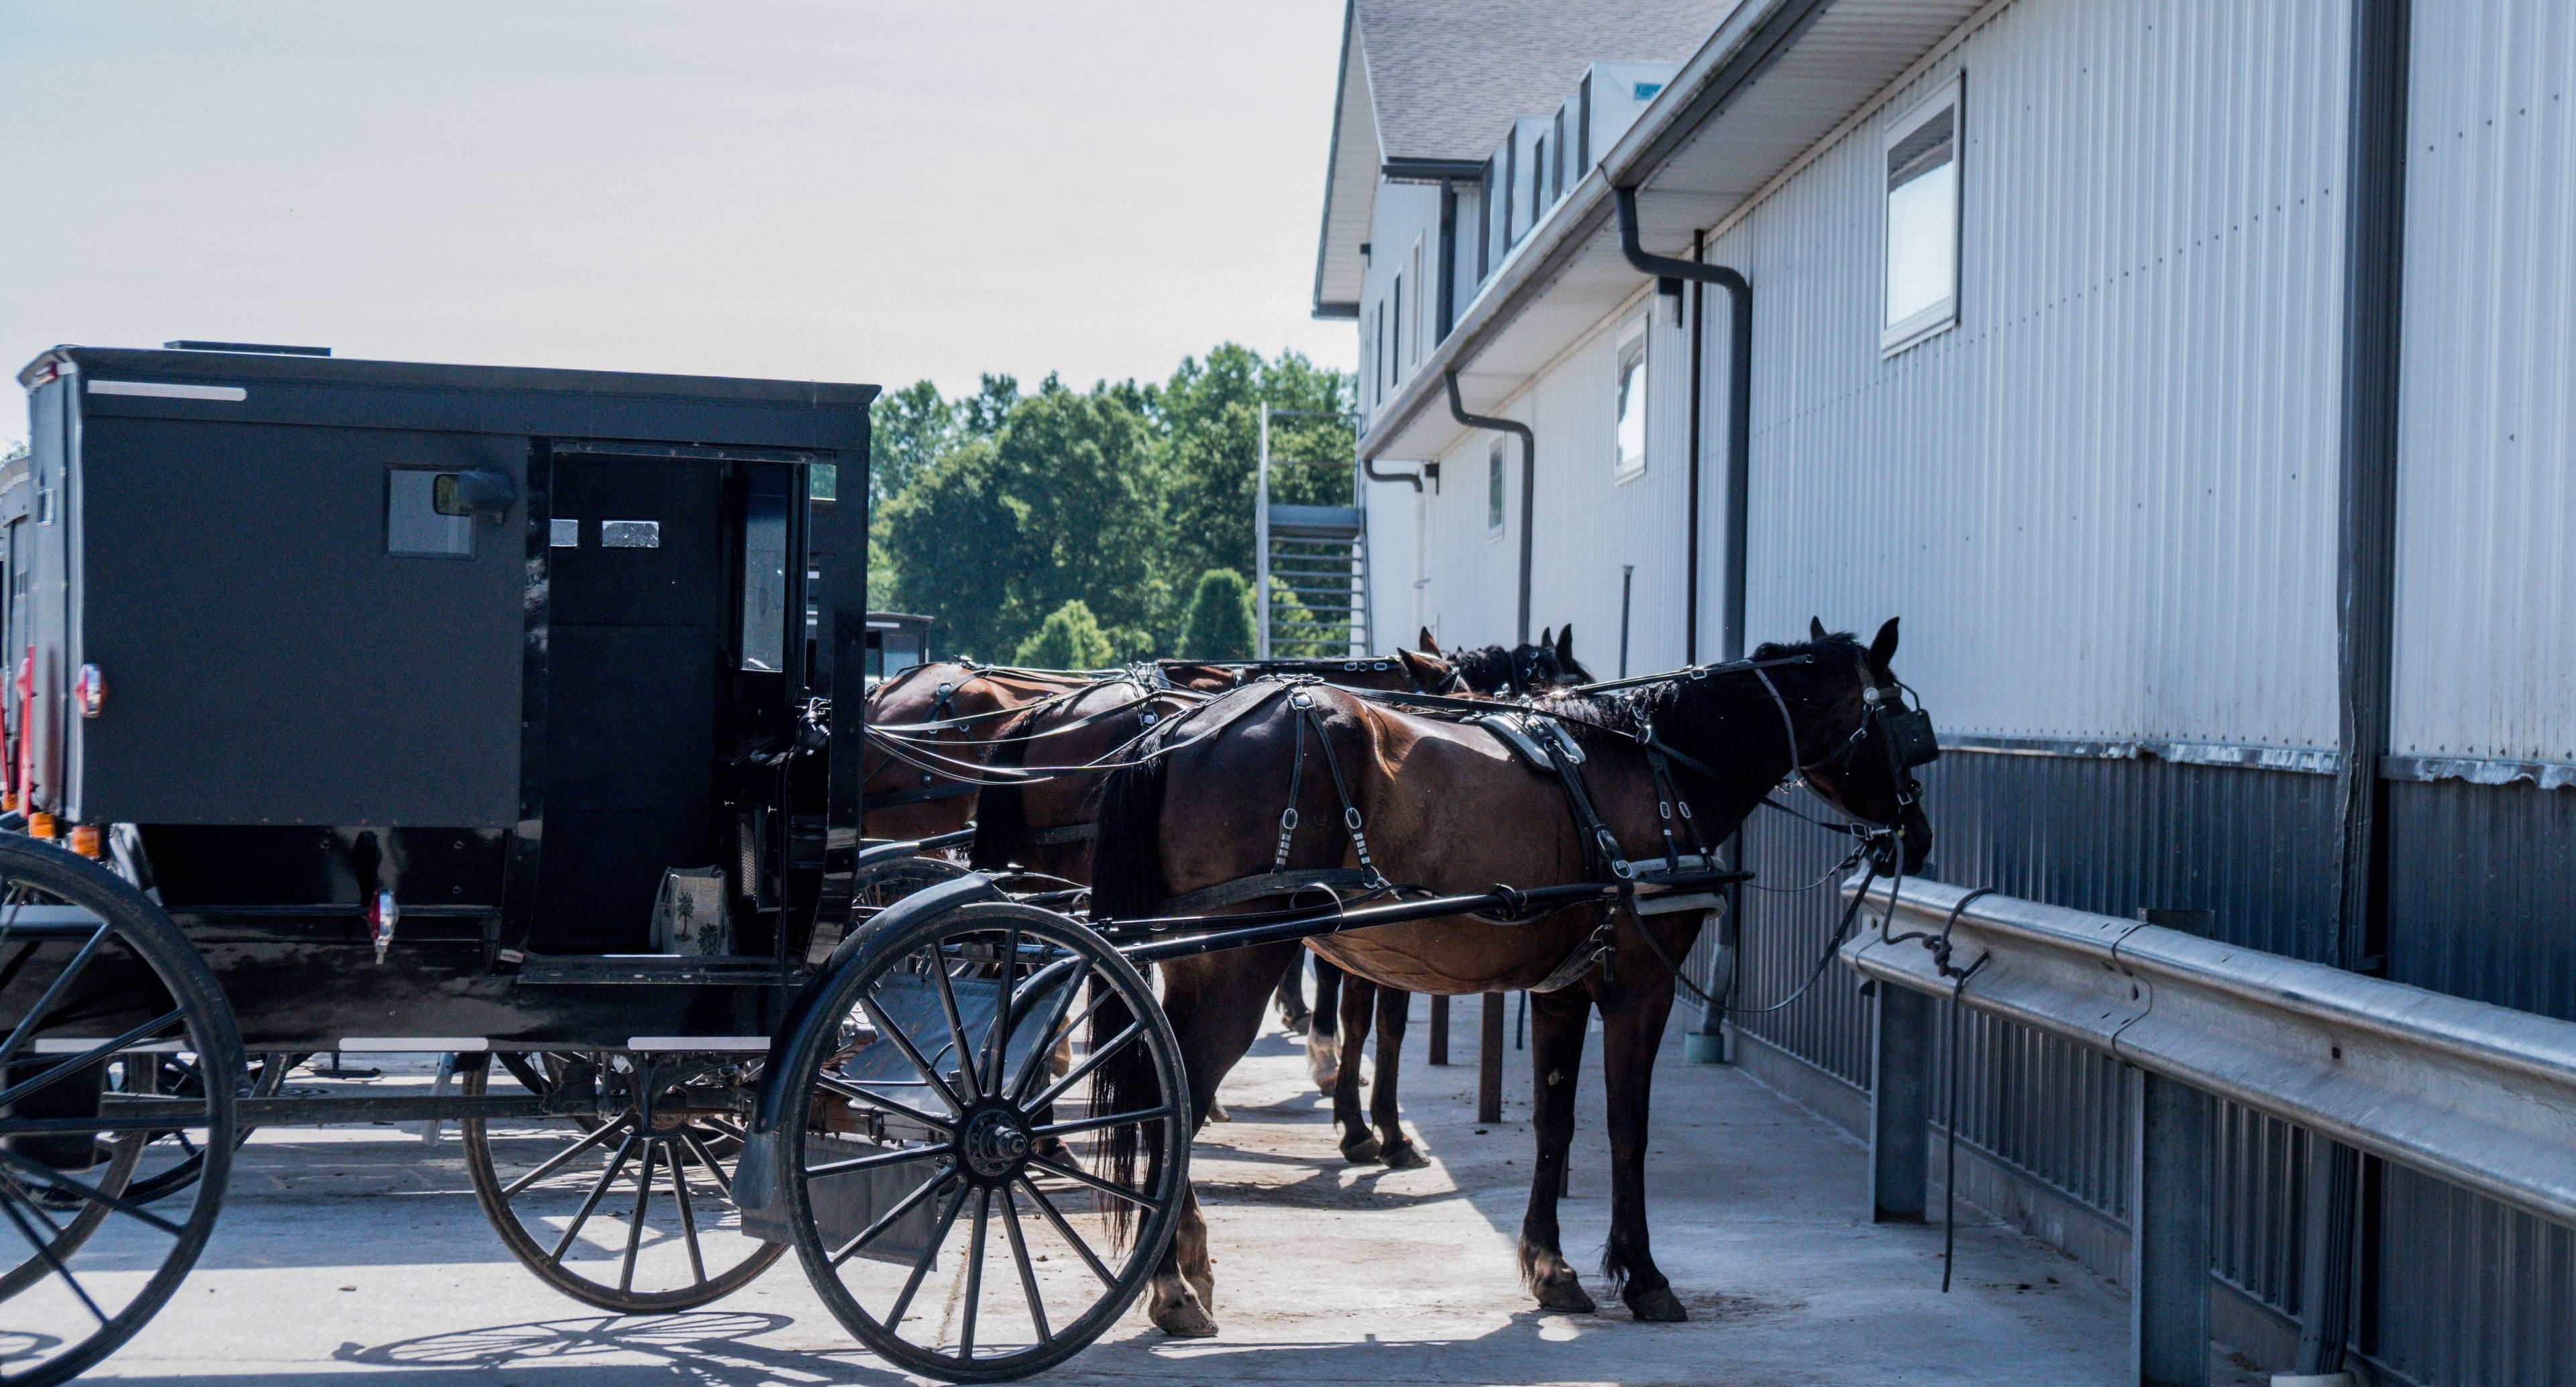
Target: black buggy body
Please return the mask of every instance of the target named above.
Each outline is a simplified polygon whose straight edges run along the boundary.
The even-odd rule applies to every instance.
[[[5,628],[11,787],[62,834],[93,825],[136,867],[221,980],[251,1051],[463,1047],[526,1040],[605,1044],[765,1034],[783,983],[815,943],[815,920],[843,918],[858,827],[856,756],[829,757],[830,734],[855,749],[867,627],[864,585],[870,386],[343,360],[309,355],[59,347],[25,368],[34,436],[26,474],[1,497],[11,589]]]

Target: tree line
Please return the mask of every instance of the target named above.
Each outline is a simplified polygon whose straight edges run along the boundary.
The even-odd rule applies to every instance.
[[[1261,406],[1307,413],[1273,417],[1273,458],[1349,458],[1352,379],[1289,351],[1271,358],[1230,342],[1182,363],[1164,383],[1101,382],[1077,391],[1052,374],[1027,392],[1009,375],[984,375],[976,392],[950,399],[928,380],[879,397],[872,415],[870,605],[929,615],[939,653],[1050,667],[1091,668],[1165,653],[1212,659],[1249,657],[1252,643],[1253,508]],[[1275,501],[1349,504],[1348,468],[1291,467],[1272,471]]]

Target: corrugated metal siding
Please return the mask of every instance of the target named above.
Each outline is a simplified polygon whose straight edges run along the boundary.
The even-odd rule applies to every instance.
[[[1904,670],[1948,729],[2009,735],[2197,738],[2316,748],[2335,741],[2334,549],[2337,370],[2341,267],[2345,8],[2336,2],[2193,6],[2130,1],[2012,5],[1888,105],[1891,114],[1965,70],[1961,324],[1891,359],[1878,353],[1882,121],[1867,121],[1723,235],[1709,257],[1745,269],[1757,293],[1750,634],[1755,639],[1801,632],[1810,613],[1860,630],[1895,612],[1909,621]],[[1713,334],[1708,399],[1723,402],[1723,336]]]
[[[2404,282],[2395,748],[2403,753],[2576,761],[2576,411],[2576,108],[2576,9],[2561,0],[2452,0],[2413,6]]]
[[[2449,781],[2429,783],[2393,782],[2388,786],[2390,846],[2388,948],[2390,977],[2430,989],[2576,1021],[2576,793],[2519,786],[2492,787]]]

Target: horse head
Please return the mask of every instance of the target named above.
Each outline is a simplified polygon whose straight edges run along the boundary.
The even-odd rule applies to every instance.
[[[1808,690],[1803,717],[1794,717],[1797,768],[1819,797],[1859,823],[1881,831],[1871,845],[1872,863],[1883,873],[1916,872],[1929,855],[1933,834],[1913,771],[1938,757],[1938,746],[1928,714],[1907,700],[1911,691],[1893,671],[1892,660],[1898,646],[1899,622],[1891,617],[1864,648],[1849,634],[1828,635],[1820,622],[1811,620],[1810,641],[1805,647],[1765,646],[1755,652],[1754,660],[1790,658],[1803,651],[1816,657],[1810,678],[1796,681]]]

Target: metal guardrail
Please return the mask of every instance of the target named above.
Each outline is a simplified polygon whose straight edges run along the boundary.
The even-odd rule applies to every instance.
[[[1993,894],[1969,903],[1950,930],[1955,967],[1989,958],[1963,992],[1965,1005],[2108,1053],[2139,1068],[2274,1116],[2563,1224],[2576,1224],[2576,1024],[2438,993],[2132,921]],[[1843,947],[1844,963],[1880,982],[1946,996],[1953,990],[1920,942],[1886,943],[1874,928]],[[1891,931],[1939,930],[1969,890],[1940,882],[1908,880]],[[1886,907],[1886,886],[1872,894],[1872,918]]]
[[[2124,1160],[2133,1197],[2126,1282],[2132,1293],[2129,1376],[2140,1384],[2205,1387],[2209,1380],[2214,1095],[2562,1224],[2576,1224],[2576,1024],[2350,973],[2161,926],[1911,879],[1889,910],[1888,888],[1872,889],[1867,929],[1840,950],[1844,963],[1876,983],[1870,1125],[1872,1217],[1915,1220],[1928,1214],[1934,996],[1957,996],[1961,1005],[2112,1055],[2131,1066]],[[2307,1219],[2331,1218],[2312,1190]],[[2340,1335],[2328,1319],[2302,1331]]]

